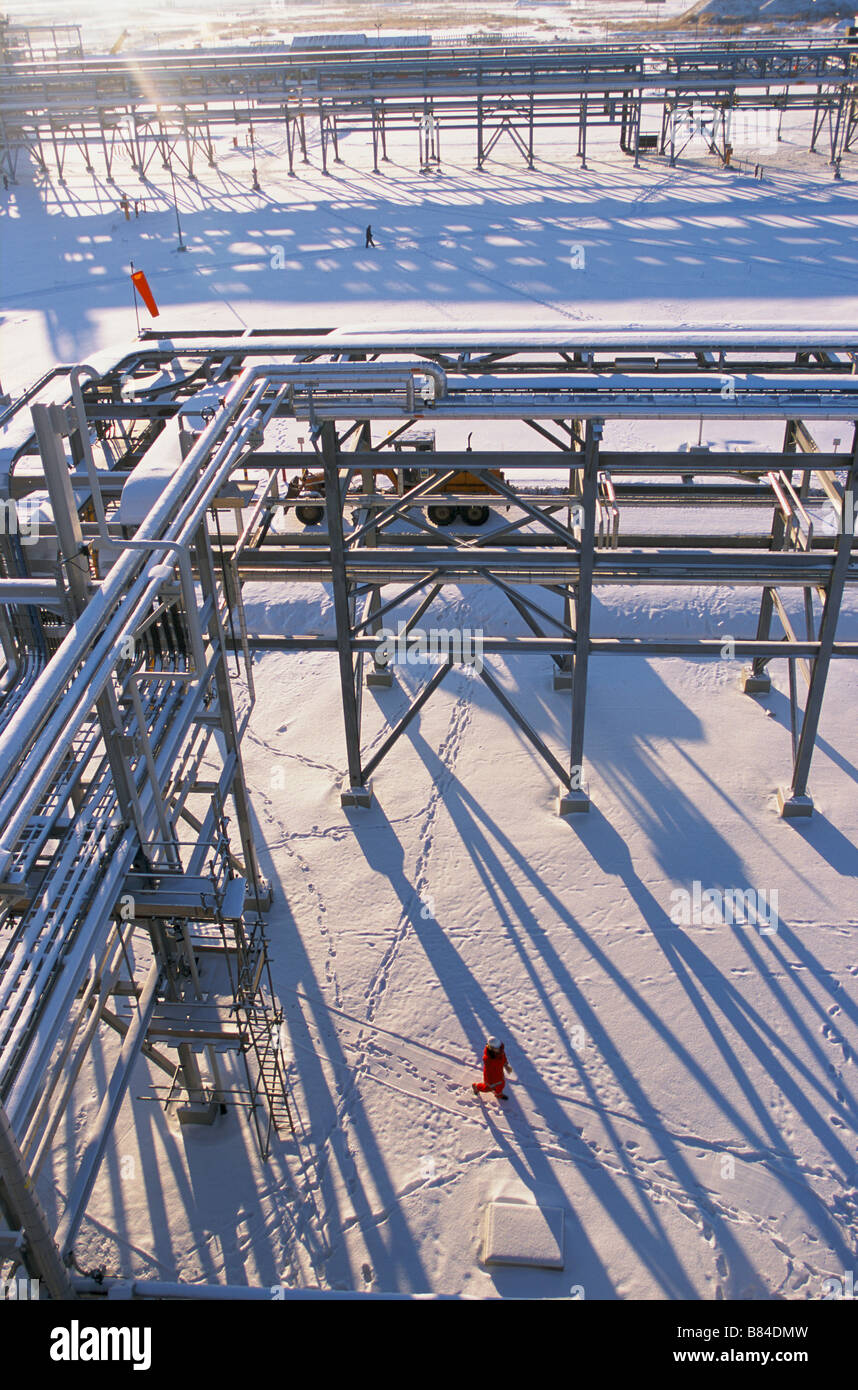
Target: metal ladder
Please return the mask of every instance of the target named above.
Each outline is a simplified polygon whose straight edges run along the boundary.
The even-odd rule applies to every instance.
[[[272,1134],[295,1133],[281,1040],[282,1012],[276,1004],[262,916],[258,913],[249,930],[244,918],[233,923],[235,972],[230,971],[233,994],[232,1012],[241,1036],[240,1048],[247,1078],[250,1104],[263,1162],[269,1157]],[[227,884],[232,874],[226,819],[218,803],[212,875],[218,923],[225,946],[229,928],[221,914]]]

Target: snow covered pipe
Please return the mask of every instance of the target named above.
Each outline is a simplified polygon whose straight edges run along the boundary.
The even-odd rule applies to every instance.
[[[269,337],[206,339],[204,332],[188,339],[158,338],[148,339],[153,351],[167,351],[194,358],[211,354],[251,357],[274,353],[373,351],[388,349],[418,352],[430,349],[484,352],[541,349],[658,351],[662,349],[707,351],[714,354],[723,349],[768,350],[791,352],[811,349],[853,351],[858,350],[858,331],[853,327],[812,329],[784,326],[753,329],[632,329],[619,327],[607,329],[544,327],[524,330],[514,325],[491,326],[479,323],[464,329],[435,324],[405,325],[382,330],[368,325],[336,330],[336,334],[291,338],[273,333]],[[123,357],[115,370],[137,363],[145,347]],[[435,364],[419,363],[421,371]],[[362,363],[349,362],[342,365],[357,367]]]
[[[140,602],[154,595],[163,579],[163,573],[154,579],[141,554],[129,549],[120,556],[9,723],[0,742],[0,785],[9,784],[0,804],[0,824],[6,827],[0,845],[1,875],[23,822],[15,807],[30,811],[50,778],[56,754],[69,743],[68,718],[74,706],[75,718],[83,717],[77,695],[83,684],[87,697],[104,685],[115,662],[115,653]],[[228,475],[251,427],[248,421],[237,424],[224,442],[220,442],[240,408],[253,410],[264,393],[266,382],[254,389],[257,376],[269,376],[268,368],[256,367],[245,370],[226,398],[224,409],[203,432],[138,530],[138,539],[162,539],[157,534],[171,521],[169,541],[190,538],[210,501]],[[211,458],[211,450],[219,443],[217,453]],[[38,766],[35,783],[29,782]]]
[[[6,1103],[8,1118],[19,1133],[29,1126],[43,1087],[47,1065],[56,1041],[66,1024],[81,981],[91,966],[90,962],[104,945],[104,931],[131,864],[136,845],[130,831],[126,833],[110,855],[106,872],[71,943],[66,942],[57,976],[38,1017],[37,1046],[29,1045]],[[165,742],[160,746],[156,757],[159,786],[174,765],[184,736],[181,722],[174,720],[169,726]],[[155,794],[152,782],[147,780],[140,792],[140,812],[144,823],[151,817]],[[109,838],[109,830],[102,821],[101,833]],[[69,916],[77,909],[70,906]]]
[[[67,748],[98,693],[108,681],[115,664],[117,647],[132,630],[164,579],[163,566],[149,567],[100,635],[96,632],[88,645],[97,644],[82,665],[78,659],[78,670],[23,764],[19,757],[11,772],[15,774],[0,803],[0,824],[4,827],[0,850],[0,877],[6,874],[18,838],[54,774],[58,760]],[[245,372],[227,399],[233,411],[243,403],[244,415],[208,465],[204,456],[214,447],[206,429],[139,530],[152,529],[154,515],[164,513],[164,497],[178,492],[181,499],[188,490],[178,486],[178,474],[192,477],[201,465],[205,468],[190,496],[179,502],[180,518],[173,523],[170,543],[187,546],[200,525],[209,504],[225,482],[248,438],[260,427],[260,402],[271,380],[270,368],[258,366]],[[60,653],[107,588],[113,586],[115,572],[125,559],[121,556],[60,649]],[[273,414],[282,396],[282,389],[266,411]],[[22,705],[34,704],[35,687]],[[7,751],[4,740],[0,747],[5,759]],[[259,376],[264,379],[251,390]]]
[[[139,528],[130,551],[153,539],[177,543],[175,535],[165,539],[157,533],[172,519],[173,529],[182,524],[203,489],[208,504],[212,473],[218,478],[214,491],[222,484],[217,470],[223,465],[223,449],[207,464],[213,446],[223,435],[259,378],[265,383],[254,392],[254,404],[258,404],[266,386],[273,381],[291,385],[318,382],[322,375],[314,364],[287,364],[274,367],[261,363],[245,369],[225,398],[223,409],[205,429]],[[122,554],[5,730],[0,753],[0,786],[4,784],[21,759],[34,731],[42,726],[82,657],[99,635],[99,629],[110,607],[126,592],[127,602],[122,612],[127,615],[128,605],[139,598],[139,591],[128,591],[128,585],[143,566]],[[379,375],[379,364],[359,363],[326,364],[324,376],[331,372],[340,387]],[[429,375],[441,396],[446,390],[446,374],[434,364],[409,364],[408,376]],[[402,379],[404,364],[380,364],[390,370],[383,373],[391,383]],[[239,442],[231,434],[222,448],[242,447],[241,430],[249,436],[256,422],[239,427]],[[185,496],[201,465],[207,468],[188,501]],[[77,374],[79,407],[83,405],[79,377],[93,368],[83,364]],[[114,630],[118,625],[115,615],[109,626],[113,646],[120,639]],[[4,835],[0,853],[9,843]],[[180,508],[177,522],[173,508]]]
[[[98,529],[98,537],[89,543],[114,549],[175,550],[179,565],[181,585],[196,670],[201,676],[205,668],[202,639],[198,618],[189,547],[176,541],[115,538],[109,534],[102,498],[100,481],[93,454],[80,382],[83,374],[97,376],[96,370],[86,363],[75,367],[70,374],[71,392]]]
[[[130,552],[120,557],[102,582],[35,685],[32,692],[10,721],[0,745],[0,786],[6,781],[8,770],[15,768],[35,730],[42,726],[80,663],[81,658],[104,629],[103,625],[112,608],[125,595],[127,605],[135,601],[141,590],[129,590],[129,585],[144,562]],[[245,394],[250,374],[249,369],[236,383],[232,408],[227,408],[210,423],[139,529],[138,536],[154,535],[167,523],[171,512],[204,455],[226,431]],[[120,607],[110,623],[110,630],[121,628],[124,614]]]
[[[360,361],[267,362],[269,376],[294,386],[331,388],[340,390],[371,389],[411,384],[416,376],[427,376],[434,383],[436,401],[446,396],[446,371],[436,363],[410,360]],[[182,345],[166,340],[177,355],[183,353],[197,357],[225,351],[248,356],[276,353],[293,354],[297,351],[295,342],[269,342],[254,354],[253,347],[247,340],[238,339],[226,345],[222,342]],[[124,356],[112,370],[121,371],[139,360],[140,352]],[[141,388],[140,396],[145,395],[146,388]]]
[[[61,593],[55,581],[50,579],[32,578],[0,578],[0,604],[7,606],[20,604],[56,607],[62,603]]]
[[[162,566],[154,566],[144,577],[146,584],[141,599],[125,617],[125,627],[106,647],[101,643],[75,678],[49,724],[44,729],[0,804],[0,819],[10,809],[0,850],[0,876],[6,873],[17,839],[42,795],[46,792],[56,772],[58,760],[67,749],[97,697],[109,680],[115,664],[117,647],[126,635],[130,635],[154,598],[163,580]],[[177,673],[171,673],[170,680],[184,679]],[[194,671],[192,679],[199,679],[199,671]]]

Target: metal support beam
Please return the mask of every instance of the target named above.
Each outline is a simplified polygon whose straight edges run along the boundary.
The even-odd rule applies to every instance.
[[[854,517],[847,514],[858,480],[858,425],[854,432],[850,467],[845,492],[840,530],[835,542],[835,556],[826,590],[826,595],[818,634],[820,645],[818,653],[813,659],[811,679],[801,725],[790,788],[779,790],[779,808],[783,816],[788,817],[810,814],[813,805],[807,790],[808,777],[818,729],[826,683],[849,564],[852,546]]]
[[[0,1104],[0,1210],[13,1229],[21,1229],[26,1240],[22,1252],[24,1263],[31,1277],[38,1278],[53,1299],[62,1300],[74,1299],[76,1294],[71,1284],[69,1273],[61,1258],[59,1249],[51,1234],[49,1223],[39,1200],[4,1108]],[[0,1250],[0,1264],[4,1254]]]
[[[603,422],[591,420],[587,422],[584,444],[581,492],[582,496],[582,521],[579,563],[579,580],[575,590],[576,648],[573,660],[572,683],[570,766],[567,795],[561,794],[560,813],[589,809],[589,799],[583,775],[584,738],[588,668],[590,649],[590,630],[596,526],[596,513],[598,490],[599,446],[603,430]]]
[[[128,1086],[155,1007],[162,970],[161,963],[156,961],[151,967],[132,1022],[122,1047],[119,1062],[112,1074],[99,1110],[88,1132],[75,1180],[57,1230],[56,1243],[64,1257],[71,1251],[104,1155],[105,1147]]]
[[[360,718],[351,643],[352,633],[349,586],[346,576],[343,516],[343,501],[338,468],[339,453],[334,421],[327,421],[322,427],[321,435],[332,571],[332,580],[348,772],[348,789],[354,792],[366,788],[361,763],[360,740]]]

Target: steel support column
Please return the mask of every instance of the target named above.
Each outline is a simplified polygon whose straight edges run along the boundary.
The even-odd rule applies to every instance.
[[[800,729],[791,785],[778,791],[778,804],[782,815],[787,818],[809,815],[812,810],[812,800],[808,794],[807,783],[822,707],[823,699],[854,537],[854,512],[852,504],[858,479],[858,425],[853,434],[851,463],[847,477],[843,501],[840,529],[835,542],[835,557],[828,583],[818,637],[820,648],[812,663],[811,678]]]
[[[356,688],[351,639],[352,626],[350,596],[345,566],[345,545],[343,519],[344,503],[338,471],[338,449],[335,422],[327,421],[322,425],[321,438],[324,467],[329,541],[331,550],[332,580],[348,774],[348,786],[343,790],[344,804],[369,804],[371,789],[365,785],[361,762],[360,739],[360,713]]]
[[[575,617],[576,641],[572,677],[570,767],[568,791],[561,787],[558,809],[560,814],[589,810],[589,797],[583,774],[584,740],[589,654],[598,488],[599,448],[604,422],[597,420],[588,420],[584,440],[581,497],[582,515],[581,540]]]

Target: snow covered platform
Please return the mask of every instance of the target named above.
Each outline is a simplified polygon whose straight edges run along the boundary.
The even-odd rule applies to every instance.
[[[486,1209],[483,1260],[484,1264],[526,1266],[563,1269],[565,1265],[564,1252],[564,1212],[558,1208],[542,1208],[528,1204],[504,1202],[491,1202]]]

